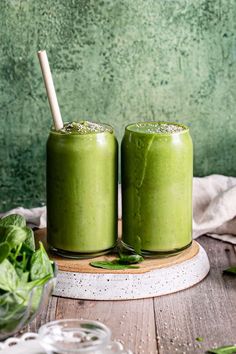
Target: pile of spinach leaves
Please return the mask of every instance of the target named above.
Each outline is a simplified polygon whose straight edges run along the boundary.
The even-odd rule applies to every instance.
[[[13,332],[22,321],[30,318],[37,310],[40,304],[43,286],[50,278],[54,277],[54,273],[53,262],[50,261],[42,243],[40,243],[39,249],[35,251],[35,244],[33,230],[26,226],[26,221],[21,215],[14,214],[0,219],[0,337],[7,333]]]

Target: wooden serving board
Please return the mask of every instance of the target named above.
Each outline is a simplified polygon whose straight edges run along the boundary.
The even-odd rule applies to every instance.
[[[203,248],[195,240],[188,249],[174,256],[164,258],[146,259],[140,264],[138,268],[119,270],[110,270],[95,268],[89,265],[90,262],[96,260],[113,260],[116,255],[105,255],[91,259],[70,259],[51,254],[50,257],[56,261],[59,271],[57,285],[54,294],[58,296],[95,300],[110,300],[133,299],[157,296],[171,293],[188,288],[202,280],[207,274],[210,268],[208,258]],[[41,240],[46,246],[46,229],[36,231],[36,241]],[[121,225],[119,223],[119,230]]]
[[[84,273],[95,273],[104,274],[108,273],[121,274],[139,274],[148,272],[157,269],[172,266],[181,263],[190,259],[197,255],[199,251],[199,244],[195,241],[193,241],[192,245],[187,249],[180,253],[174,256],[163,258],[154,259],[152,258],[146,259],[141,263],[139,265],[140,268],[134,269],[114,270],[110,270],[95,268],[89,265],[90,262],[95,261],[99,261],[104,260],[109,261],[113,260],[118,257],[114,255],[105,255],[90,259],[76,259],[64,258],[49,252],[51,258],[56,261],[59,270],[62,271]],[[46,240],[46,228],[36,232],[37,237],[43,241],[47,249]]]

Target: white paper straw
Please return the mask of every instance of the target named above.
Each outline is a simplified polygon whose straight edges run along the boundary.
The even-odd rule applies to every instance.
[[[59,130],[63,128],[63,123],[57,98],[54,86],[51,72],[46,52],[45,50],[40,50],[42,51],[38,51],[38,56],[43,76],[46,89],[50,107],[54,124],[55,130]]]

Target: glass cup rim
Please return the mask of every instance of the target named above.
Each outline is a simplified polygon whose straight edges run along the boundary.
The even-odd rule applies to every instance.
[[[170,121],[158,121],[154,120],[156,121],[140,121],[132,123],[129,123],[125,128],[125,132],[136,134],[145,135],[145,134],[159,136],[170,136],[182,134],[190,132],[189,131],[189,127],[186,125],[181,123]],[[133,126],[135,126],[138,124],[143,124],[145,125],[152,124],[154,123],[172,125],[180,127],[184,128],[183,129],[183,130],[176,132],[145,132],[129,129]]]
[[[64,351],[67,353],[83,353],[87,351],[89,352],[93,349],[105,348],[109,343],[111,339],[111,330],[104,324],[98,321],[90,320],[80,320],[75,318],[73,319],[65,319],[55,320],[47,323],[41,326],[38,331],[39,337],[42,341],[42,344],[52,346],[55,350]],[[75,324],[71,327],[72,331],[78,329],[84,330],[87,328],[82,325],[91,325],[96,327],[96,329],[101,331],[102,336],[96,340],[92,342],[90,348],[82,345],[78,348],[68,349],[60,347],[57,343],[53,344],[53,334],[51,334],[52,338],[52,343],[45,340],[48,335],[50,338],[50,329],[59,325],[63,326],[62,327],[62,333],[65,328],[70,329],[70,326],[66,327],[66,324]]]
[[[52,125],[51,124],[50,130],[50,134],[56,135],[59,136],[77,136],[82,137],[91,136],[95,136],[101,134],[105,134],[109,133],[110,134],[114,134],[114,129],[112,125],[106,123],[100,122],[94,122],[90,121],[93,123],[99,124],[103,126],[108,128],[107,130],[100,132],[89,132],[85,134],[80,134],[75,132],[69,133],[58,131],[56,131],[54,126]],[[71,123],[73,122],[65,122],[64,125],[67,124]],[[80,121],[76,122],[74,123],[80,123],[78,122]]]

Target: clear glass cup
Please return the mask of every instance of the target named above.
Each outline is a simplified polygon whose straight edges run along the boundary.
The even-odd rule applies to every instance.
[[[111,341],[111,332],[109,328],[103,324],[97,321],[70,319],[66,320],[59,320],[48,323],[39,328],[39,339],[42,345],[48,354],[74,354],[78,353],[83,354],[132,354],[132,351],[125,351],[123,347],[120,343]]]
[[[0,323],[0,341],[9,337],[20,331],[24,327],[31,322],[40,312],[42,308],[47,307],[50,297],[55,287],[56,283],[57,268],[54,263],[54,277],[49,279],[45,284],[36,286],[30,292],[29,290],[27,301],[25,300],[20,303],[19,302],[14,294],[5,294],[0,295],[1,310]],[[7,295],[10,300],[11,301],[5,302],[6,295]],[[9,303],[12,305],[9,308]]]
[[[143,255],[153,257],[166,256],[175,254],[190,246],[192,241],[192,188],[193,166],[193,151],[192,142],[188,127],[182,124],[167,122],[156,122],[142,122],[131,124],[126,127],[121,147],[122,197],[122,223],[123,227],[122,240],[125,247]]]
[[[97,124],[89,122],[71,123],[83,126],[99,126],[102,130],[90,130],[82,135],[77,131],[68,132],[51,129],[47,143],[47,240],[51,249],[62,256],[72,258],[88,258],[109,252],[116,245],[117,235],[117,161],[118,147],[113,128],[105,124]]]

